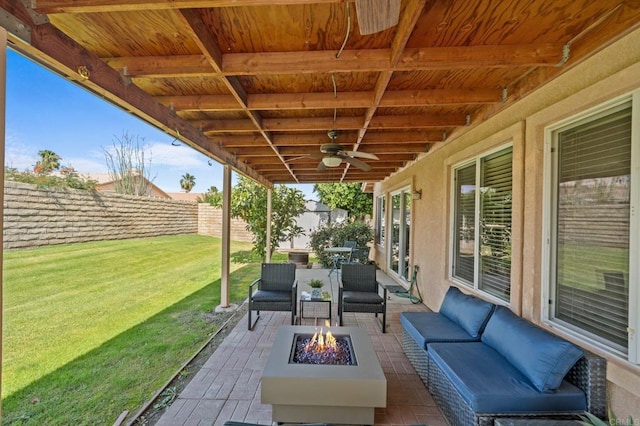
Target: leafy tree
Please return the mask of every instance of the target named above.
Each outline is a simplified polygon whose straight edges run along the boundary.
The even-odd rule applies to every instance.
[[[13,168],[5,167],[5,180],[10,181],[32,184],[42,188],[58,188],[63,189],[68,188],[90,190],[94,190],[98,182],[80,176],[72,167],[60,166],[60,176],[27,171],[21,172]]]
[[[253,251],[264,259],[266,254],[267,189],[248,178],[241,175],[231,195],[231,215],[244,220],[247,224],[247,230],[253,233],[255,238]],[[273,251],[280,243],[302,234],[302,229],[296,225],[296,218],[305,211],[305,202],[303,193],[299,190],[281,185],[277,185],[272,191],[271,247]]]
[[[192,190],[196,183],[195,182],[196,179],[195,176],[188,174],[190,173],[186,173],[181,177],[180,182],[180,187],[188,193]]]
[[[340,208],[348,211],[351,220],[363,220],[366,215],[372,215],[373,209],[373,195],[362,192],[360,183],[323,183],[315,184],[313,189],[320,197],[320,202],[332,208]]]
[[[212,186],[200,197],[198,197],[196,201],[199,203],[207,203],[215,207],[222,207],[222,192],[219,192],[216,186]]]
[[[34,167],[34,172],[42,174],[48,174],[55,170],[59,170],[60,166],[61,157],[54,152],[50,150],[42,150],[37,153],[40,157],[40,160],[37,161]]]
[[[120,138],[116,137],[110,150],[103,148],[106,162],[110,177],[114,184],[114,188],[117,193],[132,195],[145,196],[150,195],[151,189],[151,183],[155,177],[151,179],[145,156],[145,148],[144,139],[137,136],[132,136],[125,132]]]
[[[364,222],[358,221],[354,222],[342,222],[325,224],[317,228],[310,236],[310,245],[322,265],[326,267],[330,266],[330,255],[324,250],[328,247],[332,247],[343,246],[345,241],[356,241],[356,247],[364,247],[373,241],[374,232],[370,225]]]

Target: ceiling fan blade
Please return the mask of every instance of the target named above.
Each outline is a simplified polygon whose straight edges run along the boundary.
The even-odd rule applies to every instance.
[[[319,172],[323,172],[322,171],[326,170],[326,168],[325,164],[321,161],[320,161],[317,167],[317,171]]]
[[[356,0],[356,10],[359,27],[362,35],[372,34],[389,28],[396,25],[399,21],[400,7],[401,0]]]
[[[340,154],[352,157],[356,157],[369,159],[374,160],[378,160],[379,158],[374,154],[369,153],[360,151],[341,151]]]
[[[345,156],[340,158],[344,161],[351,164],[356,167],[364,171],[368,171],[371,170],[371,166],[368,164],[358,159],[351,157]]]

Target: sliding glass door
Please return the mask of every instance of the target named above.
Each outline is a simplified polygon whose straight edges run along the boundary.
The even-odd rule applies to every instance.
[[[410,258],[410,237],[411,215],[411,192],[410,188],[405,188],[397,192],[391,194],[391,243],[389,246],[389,271],[393,274],[408,280],[410,279]]]

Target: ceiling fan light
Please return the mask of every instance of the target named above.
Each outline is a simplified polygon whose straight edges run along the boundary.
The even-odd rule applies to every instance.
[[[340,157],[336,156],[327,156],[322,159],[323,164],[327,167],[337,167],[341,164],[342,160]]]

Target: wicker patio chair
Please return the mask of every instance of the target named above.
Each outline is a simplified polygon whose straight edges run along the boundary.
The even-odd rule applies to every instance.
[[[385,333],[386,329],[386,309],[387,289],[379,284],[376,279],[376,266],[373,264],[365,264],[350,263],[342,265],[341,281],[339,287],[338,307],[339,325],[343,326],[343,312],[357,312],[374,313],[376,317],[382,313],[382,332]],[[379,291],[382,286],[383,292],[383,296],[379,295]]]
[[[250,284],[249,289],[248,320],[248,329],[252,330],[255,323],[259,319],[260,311],[291,311],[291,324],[293,325],[295,321],[297,300],[297,281],[295,277],[296,271],[296,265],[292,263],[275,264],[267,263],[263,263],[261,267],[261,277]],[[252,311],[257,311],[257,316],[255,322],[252,322]]]

